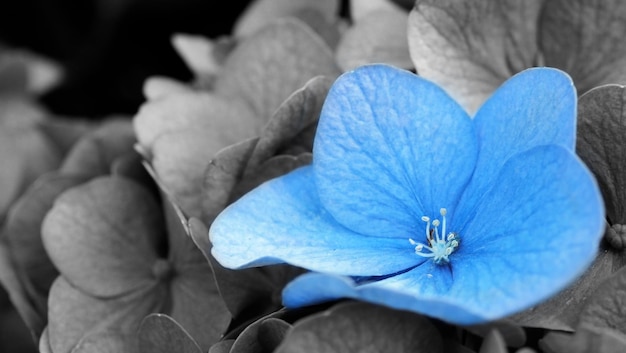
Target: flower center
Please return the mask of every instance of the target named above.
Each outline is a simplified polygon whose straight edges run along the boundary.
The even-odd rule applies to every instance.
[[[427,245],[413,240],[414,239],[409,238],[409,242],[415,247],[415,253],[420,256],[430,258],[437,264],[446,264],[450,262],[449,257],[459,245],[459,238],[457,234],[453,232],[449,232],[446,236],[446,218],[447,210],[444,208],[440,208],[441,220],[437,219],[431,220],[428,216],[424,216],[420,219],[427,223],[426,230],[426,235]],[[439,232],[439,226],[441,226],[441,232]]]

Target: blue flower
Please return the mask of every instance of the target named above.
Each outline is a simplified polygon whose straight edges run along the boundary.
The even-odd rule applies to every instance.
[[[472,118],[438,86],[409,72],[385,65],[367,65],[343,74],[332,86],[323,107],[314,144],[312,164],[267,182],[232,204],[218,216],[209,231],[213,256],[227,268],[244,268],[285,262],[311,270],[289,284],[283,291],[283,303],[290,308],[341,298],[353,298],[422,313],[456,324],[471,324],[502,318],[543,301],[575,280],[595,258],[604,227],[604,209],[597,183],[575,153],[576,91],[569,76],[554,68],[529,68],[506,81]]]

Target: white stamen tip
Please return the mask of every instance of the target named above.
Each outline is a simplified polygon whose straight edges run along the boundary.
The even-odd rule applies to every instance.
[[[459,238],[457,233],[453,232],[446,233],[447,220],[446,222],[447,208],[441,208],[440,213],[442,217],[441,220],[437,219],[432,220],[427,216],[422,216],[421,220],[426,222],[425,232],[425,236],[428,245],[416,241],[410,238],[409,239],[410,244],[414,246],[415,253],[421,257],[430,258],[437,264],[446,264],[450,262],[449,256],[459,247]]]

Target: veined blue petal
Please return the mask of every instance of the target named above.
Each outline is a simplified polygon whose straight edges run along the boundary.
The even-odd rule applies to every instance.
[[[494,181],[503,165],[511,156],[539,145],[557,144],[573,150],[575,145],[577,100],[576,90],[571,79],[565,72],[552,68],[533,68],[522,71],[508,80],[480,107],[474,118],[480,149],[476,166],[476,172],[470,183],[470,190],[463,195],[463,198],[478,199]]]
[[[323,107],[314,144],[313,162],[320,201],[338,222],[357,232],[375,236],[408,238],[423,233],[424,225],[420,217],[438,215],[439,209],[456,203],[461,192],[472,174],[477,154],[476,136],[471,120],[460,106],[436,85],[408,71],[378,64],[363,66],[342,75],[333,85]]]
[[[521,310],[549,297],[576,279],[590,264],[597,254],[599,243],[604,230],[604,208],[597,184],[585,166],[572,151],[556,145],[536,147],[512,157],[503,167],[493,186],[478,204],[460,204],[458,208],[471,210],[466,218],[470,221],[458,230],[462,242],[451,258],[454,282],[448,294],[469,306],[480,308],[488,317],[495,317]]]
[[[212,255],[224,266],[230,268],[239,268],[265,265],[285,262],[315,271],[362,276],[385,275],[402,271],[421,263],[425,259],[415,255],[413,248],[407,239],[372,237],[356,233],[339,224],[321,207],[313,179],[312,166],[304,166],[286,175],[266,182],[226,208],[214,221],[209,232],[212,245]]]
[[[550,145],[536,147],[515,156],[506,163],[494,186],[479,205],[458,205],[459,208],[474,207],[476,211],[469,217],[472,221],[459,230],[460,246],[450,257],[450,266],[440,266],[428,261],[406,272],[361,285],[344,278],[319,274],[301,276],[287,286],[283,294],[287,306],[300,306],[338,298],[354,298],[426,314],[456,324],[473,324],[498,319],[530,307],[558,292],[582,274],[595,257],[603,230],[604,212],[597,185],[586,168],[572,152],[560,146]]]

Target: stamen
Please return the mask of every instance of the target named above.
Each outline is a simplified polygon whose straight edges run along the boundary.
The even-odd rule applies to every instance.
[[[446,233],[446,216],[447,212],[446,208],[441,208],[440,211],[440,213],[442,217],[442,229],[441,236],[444,237]],[[443,241],[443,238],[442,239]]]
[[[416,241],[410,238],[409,239],[410,244],[414,246],[415,252],[417,255],[428,258],[433,258],[433,261],[437,264],[445,264],[450,262],[449,257],[456,249],[459,245],[458,235],[454,232],[451,232],[446,235],[446,222],[447,208],[440,208],[441,221],[438,219],[431,220],[428,216],[422,216],[420,219],[426,223],[426,238],[428,245]],[[441,226],[441,234],[439,231],[439,226]]]

